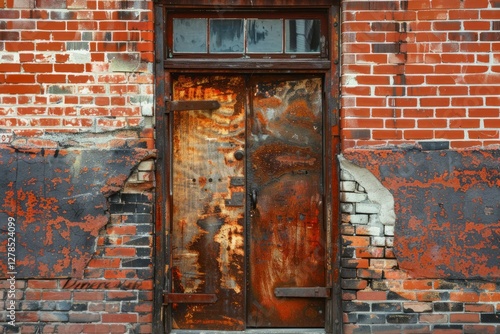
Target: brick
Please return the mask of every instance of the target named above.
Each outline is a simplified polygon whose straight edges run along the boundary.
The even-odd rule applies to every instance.
[[[105,323],[134,323],[138,321],[138,315],[136,314],[108,314],[104,313],[101,317],[102,317],[102,322]]]
[[[470,302],[478,302],[480,298],[479,293],[473,292],[456,292],[452,291],[450,294],[450,301]]]
[[[387,293],[384,291],[358,291],[357,294],[357,299],[360,300],[368,300],[375,301],[386,300],[387,298]]]
[[[432,303],[431,303],[409,302],[407,303],[403,303],[404,312],[407,313],[415,313],[432,312],[433,308]]]
[[[365,289],[368,285],[367,281],[366,280],[358,279],[343,279],[341,282],[341,286],[343,289],[354,290],[360,290]]]
[[[356,203],[355,206],[356,213],[376,214],[380,212],[380,205],[376,203]]]
[[[387,323],[403,324],[416,323],[417,323],[418,319],[418,315],[416,314],[388,314],[386,320],[387,318]]]
[[[450,314],[450,322],[453,323],[478,323],[480,320],[480,315],[476,313],[463,313],[465,314],[453,313],[455,314]]]
[[[447,323],[448,321],[448,315],[444,314],[420,314],[419,317],[419,321],[422,323],[433,323],[431,324],[438,323]]]

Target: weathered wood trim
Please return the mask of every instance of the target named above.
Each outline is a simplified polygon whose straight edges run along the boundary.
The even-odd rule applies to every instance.
[[[336,0],[315,0],[313,5],[310,0],[229,0],[231,1],[223,0],[160,0],[157,2],[166,6],[170,6],[178,8],[205,7],[216,7],[222,9],[249,7],[249,8],[256,7],[285,7],[289,8],[291,7],[295,8],[299,7],[310,8],[323,8],[331,6]]]
[[[165,93],[166,89],[165,72],[163,65],[164,52],[162,51],[164,31],[164,8],[156,5],[154,9],[155,23],[154,27],[155,37],[155,108],[156,137],[155,144],[157,151],[155,174],[156,185],[155,190],[154,221],[154,286],[153,309],[153,333],[164,334],[165,332],[163,298],[163,292],[165,284],[165,256],[166,242],[165,238],[166,234],[166,212],[165,201],[167,197],[168,176],[166,174],[165,170],[167,166],[166,161],[168,158],[165,153],[169,144],[164,135],[166,133],[165,122]]]
[[[268,71],[288,71],[292,70],[323,71],[329,70],[331,66],[329,60],[323,59],[303,60],[275,59],[271,60],[263,59],[232,59],[225,58],[221,59],[168,59],[163,62],[166,70],[184,71],[188,70],[193,71],[216,71],[227,70],[250,71],[255,72],[255,70]]]

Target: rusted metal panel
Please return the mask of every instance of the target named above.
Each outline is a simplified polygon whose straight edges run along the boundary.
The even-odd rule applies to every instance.
[[[500,150],[471,151],[433,151],[425,152],[413,150],[407,151],[377,151],[353,150],[343,153],[346,158],[371,171],[394,194],[396,218],[394,248],[400,268],[408,271],[413,278],[477,279],[496,280],[500,279],[500,203],[498,199],[500,194]]]
[[[244,298],[245,287],[244,242],[244,205],[231,205],[240,194],[245,192],[244,185],[233,181],[244,177],[244,161],[235,159],[234,153],[245,148],[245,80],[241,77],[224,76],[196,77],[180,76],[174,82],[173,90],[174,100],[190,101],[195,100],[217,100],[222,107],[213,111],[200,110],[175,112],[173,132],[173,196],[174,200],[172,229],[172,266],[171,273],[173,293],[194,293],[217,294],[217,302],[209,305],[191,304],[177,304],[172,306],[173,327],[185,329],[226,330],[243,330],[245,321]]]
[[[176,303],[205,304],[209,304],[217,302],[217,294],[198,294],[176,293],[164,293],[164,304]]]
[[[202,110],[211,110],[218,109],[220,106],[219,102],[214,100],[209,101],[166,101],[166,112],[177,111]]]
[[[309,298],[326,298],[330,297],[331,293],[331,289],[326,287],[295,287],[293,288],[275,288],[274,292],[276,297],[281,297],[288,298],[292,297]]]
[[[251,199],[249,230],[249,289],[247,301],[249,327],[324,327],[325,300],[310,298],[277,298],[274,294],[274,289],[280,287],[325,286],[325,240],[323,220],[322,194],[322,83],[320,78],[312,78],[288,80],[272,78],[267,79],[259,78],[254,83],[252,106],[249,120],[251,132],[248,138],[247,182]]]
[[[2,176],[0,180],[0,192],[4,198],[0,206],[0,222],[5,223],[8,217],[16,218],[16,262],[17,278],[60,278],[65,277],[82,278],[84,269],[94,253],[95,241],[100,229],[108,222],[109,216],[106,197],[121,189],[133,167],[151,153],[144,149],[91,150],[63,149],[31,149],[27,151],[11,148],[1,148],[0,153],[0,168]],[[0,276],[5,277],[8,270],[5,261],[0,263]],[[6,244],[6,234],[2,234],[0,242],[3,248]]]

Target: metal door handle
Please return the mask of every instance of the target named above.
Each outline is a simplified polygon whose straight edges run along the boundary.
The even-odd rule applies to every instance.
[[[252,210],[255,210],[257,205],[257,190],[255,189],[253,189],[251,193],[251,206]]]

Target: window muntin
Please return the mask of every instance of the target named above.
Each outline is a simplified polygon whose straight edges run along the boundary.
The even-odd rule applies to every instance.
[[[294,12],[290,13],[268,12],[204,12],[172,12],[169,27],[170,33],[167,37],[167,50],[169,58],[193,57],[197,54],[204,54],[208,57],[253,58],[327,58],[326,36],[328,32],[326,15],[321,12],[306,13]]]

